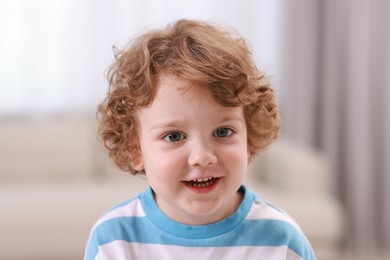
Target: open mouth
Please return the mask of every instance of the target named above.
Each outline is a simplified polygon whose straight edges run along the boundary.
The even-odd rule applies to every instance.
[[[187,181],[186,182],[187,185],[196,188],[205,188],[210,186],[214,184],[218,178],[214,177],[210,177],[206,178],[201,178],[193,180]]]

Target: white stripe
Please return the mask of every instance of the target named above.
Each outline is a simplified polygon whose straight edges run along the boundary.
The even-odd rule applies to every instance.
[[[252,247],[248,246],[242,247],[188,247],[153,244],[130,243],[123,241],[115,241],[104,245],[99,248],[99,253],[95,259],[96,260],[109,260],[107,259],[124,260],[134,259],[141,260],[151,260],[156,259],[161,260],[184,259],[192,259],[213,260],[217,259],[230,260],[236,260],[243,259],[247,260],[254,259],[281,260],[279,259],[301,260],[301,257],[287,247],[286,246],[270,247]]]
[[[141,202],[139,198],[136,198],[128,203],[121,206],[110,211],[103,216],[103,217],[98,220],[93,229],[97,226],[106,221],[112,219],[119,217],[133,217],[131,216],[138,217],[143,217],[146,215],[142,207]]]
[[[247,219],[251,220],[260,219],[267,219],[278,220],[283,221],[289,223],[299,230],[301,232],[302,232],[300,228],[296,222],[286,213],[285,212],[281,212],[278,210],[262,201],[257,200],[253,202],[251,209],[248,214],[246,218]],[[261,216],[260,218],[258,217]]]

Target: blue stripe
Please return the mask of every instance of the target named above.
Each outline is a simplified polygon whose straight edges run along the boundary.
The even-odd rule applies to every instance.
[[[122,217],[109,220],[103,223],[96,228],[94,236],[99,237],[99,244],[103,245],[116,240],[149,244],[174,245],[190,247],[222,247],[245,246],[286,246],[298,254],[302,256],[307,245],[307,241],[295,227],[287,222],[275,220],[246,220],[235,229],[221,236],[204,239],[188,239],[178,237],[162,232],[145,217]],[[94,243],[91,248],[96,248]]]
[[[94,231],[92,235],[91,235],[89,239],[84,257],[84,260],[91,260],[95,259],[95,258],[98,253],[99,246],[99,242],[97,240],[96,231]]]
[[[141,196],[141,200],[143,208],[148,218],[160,229],[175,236],[190,239],[210,238],[224,234],[232,230],[242,223],[250,210],[254,199],[254,194],[245,188],[247,187],[241,186],[238,192],[242,192],[244,196],[243,200],[236,212],[227,218],[212,224],[197,226],[192,226],[179,223],[166,216],[158,207],[154,199],[152,189],[146,190]]]

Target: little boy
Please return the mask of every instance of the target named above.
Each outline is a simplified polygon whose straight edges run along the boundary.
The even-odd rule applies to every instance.
[[[151,187],[136,197],[111,209],[96,224],[91,232],[84,259],[235,259],[265,259],[269,260],[290,259],[315,259],[311,246],[293,220],[286,214],[262,200],[246,187],[242,185],[249,161],[277,138],[280,128],[278,111],[273,91],[266,82],[264,75],[256,69],[245,41],[239,37],[205,23],[187,20],[180,20],[171,26],[139,36],[131,43],[127,49],[116,54],[116,60],[109,72],[110,90],[106,99],[99,107],[100,123],[100,136],[114,162],[122,169],[134,174],[145,174]]]

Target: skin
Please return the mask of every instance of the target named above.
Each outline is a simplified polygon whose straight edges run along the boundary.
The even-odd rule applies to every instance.
[[[132,165],[137,170],[144,170],[150,185],[155,193],[156,202],[162,211],[169,217],[178,222],[189,225],[203,225],[213,223],[223,219],[234,213],[242,200],[242,195],[237,191],[244,180],[248,164],[247,131],[242,107],[225,107],[215,101],[207,89],[170,75],[161,75],[157,83],[158,92],[152,104],[138,112],[138,117],[140,128],[140,138],[141,158]],[[194,182],[194,180],[208,180],[205,182]]]

